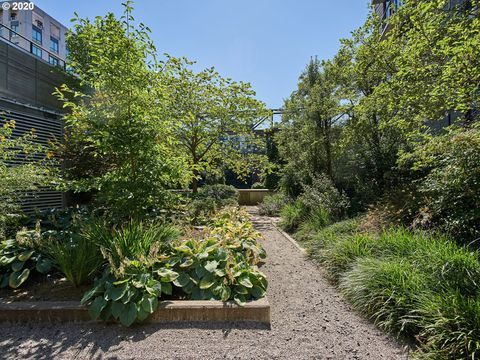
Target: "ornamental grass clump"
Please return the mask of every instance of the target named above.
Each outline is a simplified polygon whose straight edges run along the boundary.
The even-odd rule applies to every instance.
[[[299,198],[293,202],[289,204],[282,208],[281,213],[281,220],[279,224],[285,231],[292,232],[298,229],[298,228],[307,218],[309,214],[308,209],[303,202]]]
[[[98,220],[86,226],[83,233],[84,238],[97,245],[106,259],[107,259],[112,270],[121,274],[123,265],[128,261],[139,260],[145,261],[153,259],[168,248],[168,244],[177,238],[180,234],[178,230],[171,225],[164,223],[154,223],[148,224],[141,221],[132,220],[123,226],[112,228],[103,222]]]
[[[86,283],[94,277],[101,269],[105,261],[97,244],[76,234],[62,241],[52,239],[45,244],[44,251],[48,257],[52,260],[54,267],[61,271],[69,282],[75,287]]]
[[[480,356],[480,282],[480,259],[478,251],[461,247],[449,238],[436,234],[397,228],[387,229],[380,232],[369,232],[362,230],[358,221],[350,220],[324,228],[308,241],[303,242],[312,256],[320,261],[326,268],[329,275],[339,286],[344,295],[351,301],[355,308],[373,320],[376,325],[399,336],[415,339],[417,346],[414,356],[426,359],[475,359]]]

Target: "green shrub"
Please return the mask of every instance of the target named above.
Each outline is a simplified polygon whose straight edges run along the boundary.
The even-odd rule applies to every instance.
[[[300,176],[296,170],[289,166],[285,166],[282,170],[281,177],[279,183],[279,187],[281,192],[292,198],[298,197],[302,192],[302,185]]]
[[[254,189],[265,189],[265,185],[261,182],[256,182],[252,184],[251,188]]]
[[[194,199],[189,202],[187,206],[187,222],[197,225],[202,225],[207,223],[211,215],[216,211],[217,207],[215,199],[211,198],[204,199]]]
[[[189,240],[174,248],[175,252],[167,264],[176,268],[180,275],[174,284],[179,287],[193,300],[220,300],[225,301],[232,299],[242,306],[251,297],[259,298],[265,295],[267,284],[266,278],[252,262],[252,257],[248,256],[249,252],[257,250],[256,246],[244,240],[223,238],[219,242],[217,238],[209,238],[201,241]]]
[[[181,291],[186,298],[198,300],[202,299],[233,300],[242,306],[248,299],[265,297],[267,282],[265,275],[259,271],[257,265],[265,256],[265,252],[257,241],[261,236],[253,227],[245,211],[231,206],[219,212],[214,218],[201,239],[179,239],[168,242],[156,243],[143,227],[139,230],[125,228],[108,236],[120,241],[120,247],[110,246],[116,250],[111,253],[104,252],[109,259],[110,263],[103,276],[95,281],[94,287],[85,294],[82,303],[86,304],[92,317],[107,320],[113,318],[128,326],[137,321],[142,321],[158,307],[158,299],[164,295],[171,295],[174,289]],[[143,239],[138,246],[130,246],[131,232],[149,238]],[[109,244],[114,241],[109,238],[105,243]],[[121,237],[127,237],[129,241],[123,241]],[[128,252],[130,256],[119,257]],[[118,249],[125,249],[124,254]]]
[[[304,242],[312,256],[322,262],[331,278],[339,282],[341,290],[357,309],[372,319],[378,326],[394,333],[414,337],[418,342],[421,350],[415,355],[422,358],[437,359],[477,358],[479,354],[480,288],[478,281],[480,277],[480,266],[479,253],[459,246],[448,238],[435,234],[418,231],[414,232],[401,228],[388,229],[380,233],[364,233],[358,231],[359,219],[346,221],[324,228],[308,241]]]
[[[222,207],[230,205],[236,205],[238,202],[238,191],[233,186],[229,185],[219,184],[213,185],[206,185],[198,189],[198,193],[193,197],[196,199],[214,199],[215,203],[217,207]]]
[[[300,199],[298,199],[293,202],[284,206],[281,212],[281,218],[280,225],[285,231],[292,232],[296,230],[300,225],[306,219],[308,215],[308,209]]]
[[[222,208],[227,206],[238,205],[238,191],[233,186],[221,184],[216,184],[214,185],[206,185],[198,189],[198,194],[194,194],[187,206],[187,217],[190,223],[201,225],[206,224],[213,213]]]
[[[339,192],[330,179],[325,175],[322,174],[312,178],[312,185],[303,184],[303,192],[300,198],[304,205],[309,209],[312,214],[316,211],[318,217],[318,214],[323,213],[322,218],[326,214],[331,220],[336,221],[343,219],[345,216],[349,205],[349,201],[345,194]]]
[[[373,250],[375,238],[367,234],[357,234],[352,237],[343,240],[335,241],[328,243],[324,250],[319,253],[318,258],[325,266],[331,279],[337,282],[345,272],[351,269],[359,258],[369,257],[373,255]]]
[[[290,198],[280,193],[277,194],[267,195],[259,206],[259,212],[261,215],[272,216],[279,216],[281,211],[287,204],[291,202]]]
[[[330,213],[322,207],[317,207],[319,208],[312,209],[309,213],[305,222],[305,223],[301,225],[307,228],[314,230],[322,229],[331,223],[331,220]]]
[[[92,241],[74,233],[68,240],[60,241],[53,239],[44,245],[44,250],[48,257],[52,259],[54,266],[60,270],[71,284],[76,287],[85,283],[94,277],[105,261],[100,251],[100,247]]]
[[[174,284],[179,287],[193,299],[197,300],[204,299],[215,299],[225,301],[231,299],[242,305],[250,298],[260,298],[264,296],[267,288],[267,281],[265,275],[259,271],[256,265],[266,256],[265,251],[256,241],[262,236],[254,229],[252,224],[248,219],[248,214],[243,210],[231,206],[219,212],[214,218],[205,238],[199,240],[191,239],[183,242],[174,248],[174,254],[166,263],[168,267],[173,268],[181,274]]]
[[[480,177],[480,128],[478,125],[467,129],[454,129],[441,136],[437,136],[417,148],[416,153],[418,157],[415,169],[429,170],[428,174],[420,184],[420,190],[426,200],[423,204],[420,223],[425,226],[436,226],[452,234],[459,241],[465,243],[480,237],[480,181],[477,181]]]

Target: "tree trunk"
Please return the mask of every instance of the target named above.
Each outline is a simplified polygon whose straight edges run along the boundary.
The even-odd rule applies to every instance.
[[[199,176],[198,170],[194,170],[193,173],[194,176],[192,180],[192,193],[195,194],[198,192],[198,174]]]
[[[328,120],[327,119],[324,123],[324,144],[326,156],[326,172],[329,178],[333,181],[332,159],[332,155],[331,146],[332,148],[331,139],[331,133],[330,135],[331,128]]]

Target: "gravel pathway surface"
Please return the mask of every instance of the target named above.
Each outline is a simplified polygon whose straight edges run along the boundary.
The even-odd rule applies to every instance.
[[[402,346],[355,313],[332,286],[323,278],[321,270],[271,225],[270,219],[253,215],[256,227],[264,236],[263,244],[267,252],[267,262],[262,268],[269,280],[268,299],[271,305],[272,319],[271,327],[239,323],[224,325],[207,324],[159,325],[141,325],[126,329],[118,325],[84,324],[40,325],[14,325],[0,324],[0,358],[77,359],[91,358],[112,359],[407,359],[406,352]]]

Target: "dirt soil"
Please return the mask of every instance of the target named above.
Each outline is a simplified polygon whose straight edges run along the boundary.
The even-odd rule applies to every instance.
[[[0,324],[0,358],[16,359],[21,358],[47,358],[70,359],[74,358],[143,359],[402,359],[408,358],[406,349],[353,311],[333,286],[326,281],[320,269],[271,225],[269,218],[253,215],[255,225],[265,238],[262,242],[267,252],[266,264],[262,268],[269,280],[268,299],[271,305],[272,317],[271,328],[260,325],[243,323],[213,324],[208,323],[171,325],[163,324],[137,325],[131,328],[124,328],[118,325],[90,324],[65,324],[37,325]]]
[[[0,292],[0,300],[8,302],[23,301],[79,301],[82,299],[83,295],[91,286],[91,285],[80,286],[76,288],[71,285],[66,279],[58,276],[52,276],[48,275],[47,277],[44,276],[40,276],[35,279],[31,279],[18,289],[2,289]]]

